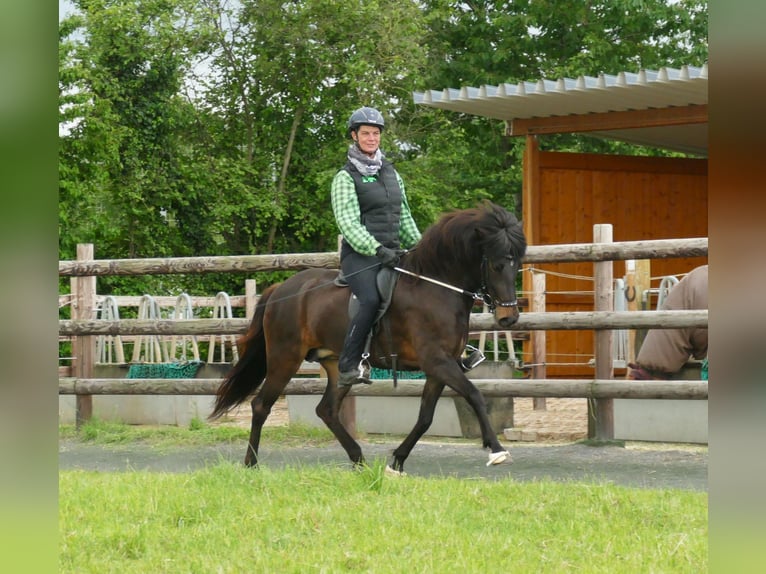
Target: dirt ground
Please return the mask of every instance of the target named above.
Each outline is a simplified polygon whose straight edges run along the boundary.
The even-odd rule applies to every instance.
[[[573,441],[582,439],[587,437],[587,399],[565,399],[549,398],[545,399],[545,410],[534,410],[532,398],[515,398],[514,403],[514,428],[535,433],[537,442],[563,441]],[[281,426],[289,423],[289,415],[286,401],[283,397],[275,404],[269,417],[266,422],[266,426]],[[228,423],[249,427],[250,421],[250,405],[245,403],[233,411],[227,419]],[[495,429],[500,433],[504,429]]]

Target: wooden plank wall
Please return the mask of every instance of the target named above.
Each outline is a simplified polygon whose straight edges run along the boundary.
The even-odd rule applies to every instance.
[[[707,237],[707,160],[701,159],[613,156],[538,151],[535,138],[529,137],[524,160],[523,222],[530,245],[593,242],[593,224],[612,223],[614,241]],[[593,263],[561,263],[534,266],[563,276],[547,274],[546,282],[546,310],[556,312],[593,310]],[[546,346],[547,376],[553,378],[594,377],[594,368],[587,365],[587,357],[593,355],[593,333],[584,331],[554,331],[548,333]],[[707,262],[707,258],[654,260],[651,264],[652,287],[658,287],[661,276],[682,274]],[[625,262],[615,262],[613,276],[620,279],[625,273]],[[531,291],[531,276],[525,272],[523,289],[526,295]],[[529,363],[531,356],[531,343],[524,343],[524,360]],[[615,377],[625,372],[616,371]]]

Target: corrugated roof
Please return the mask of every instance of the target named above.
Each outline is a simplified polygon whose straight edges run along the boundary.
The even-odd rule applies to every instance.
[[[622,72],[616,75],[603,74],[596,77],[563,78],[555,81],[541,79],[535,82],[506,83],[495,86],[465,87],[458,89],[431,90],[413,93],[415,103],[441,109],[504,120],[510,122],[523,119],[575,116],[599,113],[651,110],[708,104],[708,69],[706,64],[701,67],[684,66],[678,69],[664,67],[657,71],[643,70],[638,73]],[[647,126],[589,131],[591,135],[703,155],[707,155],[707,123],[691,123],[687,125]]]

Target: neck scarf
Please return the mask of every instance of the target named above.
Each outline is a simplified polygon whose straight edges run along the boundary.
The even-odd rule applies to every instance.
[[[380,149],[376,150],[375,154],[372,158],[360,151],[356,144],[353,144],[349,147],[348,156],[349,161],[357,168],[362,175],[369,176],[376,175],[382,166],[382,160],[384,156]]]

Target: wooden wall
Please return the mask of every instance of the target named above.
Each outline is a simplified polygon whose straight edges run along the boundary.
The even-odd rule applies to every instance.
[[[593,224],[612,223],[614,241],[707,237],[707,160],[699,159],[614,156],[538,151],[535,138],[528,137],[524,160],[524,181],[522,215],[529,245],[543,245],[593,242]],[[534,267],[562,275],[546,274],[546,311],[593,311],[593,263],[539,264]],[[548,331],[546,338],[547,376],[565,378],[594,377],[594,368],[586,364],[589,356],[593,356],[593,333],[584,331]],[[658,287],[662,276],[682,274],[707,262],[707,258],[653,260],[651,264],[652,287]],[[614,262],[614,278],[622,278],[625,273],[625,262]],[[524,294],[531,290],[530,273],[524,273]],[[531,343],[525,343],[524,361],[529,362],[531,357]],[[558,366],[554,363],[574,363]]]

